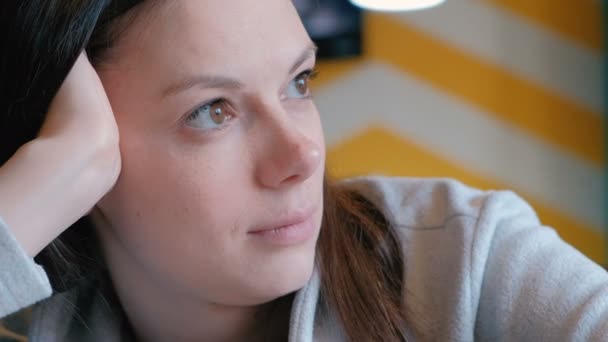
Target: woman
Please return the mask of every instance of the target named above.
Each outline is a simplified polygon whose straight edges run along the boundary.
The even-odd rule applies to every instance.
[[[32,341],[314,341],[473,340],[603,340],[608,334],[608,277],[603,270],[560,240],[551,229],[541,227],[532,210],[513,194],[476,191],[449,180],[371,178],[352,180],[336,185],[324,180],[324,143],[319,119],[308,85],[314,74],[315,50],[290,1],[268,0],[263,2],[188,0],[162,1],[109,0],[93,2],[58,0],[2,4],[2,22],[0,197],[1,288],[0,311],[3,316],[35,303],[29,334]]]

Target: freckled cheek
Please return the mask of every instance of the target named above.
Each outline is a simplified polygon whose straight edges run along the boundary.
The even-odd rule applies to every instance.
[[[216,143],[197,143],[185,142],[174,136],[152,133],[140,125],[135,128],[123,122],[121,126],[121,144],[122,170],[117,184],[104,202],[117,223],[125,228],[129,226],[147,226],[147,230],[163,230],[168,226],[181,229],[191,229],[187,227],[234,225],[235,217],[239,216],[244,204],[248,203],[251,186],[248,174],[246,149],[238,147],[245,145],[243,136],[238,134],[227,135]]]
[[[202,248],[211,250],[226,245],[228,241],[232,241],[235,233],[242,230],[238,216],[237,207],[230,204],[234,199],[229,197],[226,192],[205,182],[187,181],[179,180],[188,177],[187,173],[174,179],[170,178],[160,179],[152,186],[146,183],[140,184],[135,187],[125,187],[121,194],[129,194],[119,199],[112,212],[113,218],[118,225],[114,229],[123,241],[142,250],[155,250],[162,254],[171,253],[183,253],[188,254]]]
[[[144,167],[129,175],[136,183],[132,189],[133,195],[140,198],[133,198],[132,202],[137,203],[146,213],[145,217],[136,218],[156,226],[160,225],[171,225],[180,230],[198,229],[202,226],[206,226],[211,229],[215,226],[231,224],[230,219],[234,220],[235,212],[240,206],[239,198],[244,199],[243,189],[244,185],[239,181],[242,177],[233,174],[237,168],[229,168],[222,164],[217,164],[213,167],[210,160],[190,156],[190,158],[158,158],[154,166],[149,163]],[[137,175],[145,174],[147,169],[155,172],[147,171],[147,176],[141,177]]]
[[[173,189],[173,204],[172,204],[177,221],[185,225],[189,225],[214,224],[225,221],[224,214],[234,208],[233,204],[234,198],[231,198],[229,190],[217,183],[204,181],[197,174],[191,175],[185,174],[175,185]]]

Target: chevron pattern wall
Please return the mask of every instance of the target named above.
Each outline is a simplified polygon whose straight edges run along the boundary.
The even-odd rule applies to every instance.
[[[561,236],[597,262],[605,263],[607,259],[603,217],[604,129],[602,115],[602,10],[600,0],[448,0],[445,4],[431,10],[401,14],[366,14],[364,18],[364,55],[360,58],[319,63],[320,75],[315,84],[315,97],[324,121],[328,145],[328,168],[337,178],[373,173],[408,176],[454,177],[470,185],[486,189],[513,189],[533,205],[544,223],[557,229]],[[26,341],[24,315],[0,322],[0,341]],[[14,326],[19,334],[7,330],[6,325]]]
[[[602,2],[594,0],[452,0],[431,10],[394,14],[365,13],[364,18],[364,55],[359,58],[319,63],[320,77],[315,85],[315,97],[324,122],[328,145],[328,169],[338,178],[371,173],[410,176],[455,177],[470,185],[486,189],[513,189],[533,205],[544,223],[557,229],[561,236],[597,262],[606,262],[606,244],[604,239],[603,196],[604,132],[602,114]]]

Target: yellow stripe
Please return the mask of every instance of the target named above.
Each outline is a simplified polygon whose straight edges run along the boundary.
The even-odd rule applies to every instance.
[[[331,174],[339,178],[374,173],[389,175],[420,177],[452,177],[472,186],[483,189],[506,189],[511,187],[477,175],[472,172],[436,156],[404,138],[377,127],[372,127],[363,133],[353,137],[347,141],[330,148],[328,152],[328,169]],[[605,249],[603,236],[591,227],[567,216],[535,200],[520,189],[514,189],[532,205],[544,224],[555,228],[562,238],[583,252],[597,262],[604,262]]]
[[[511,11],[564,36],[586,47],[596,51],[600,51],[602,47],[602,10],[601,1],[586,0],[485,0],[491,3]]]
[[[469,55],[463,51],[448,45],[406,24],[381,14],[368,14],[366,18],[365,40],[367,53],[369,57],[392,64],[403,71],[420,78],[479,107],[485,112],[564,149],[580,156],[598,165],[603,163],[603,125],[599,114],[544,89],[499,67]],[[446,108],[446,116],[450,114]]]

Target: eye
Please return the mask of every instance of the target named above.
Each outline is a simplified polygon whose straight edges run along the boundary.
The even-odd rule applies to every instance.
[[[218,99],[209,102],[201,106],[188,116],[186,120],[186,124],[192,127],[205,130],[220,129],[224,127],[233,116],[228,104],[224,99]]]
[[[311,96],[311,92],[309,86],[310,81],[316,77],[317,73],[313,70],[309,69],[297,75],[288,85],[286,92],[286,96],[289,98],[307,98]]]

